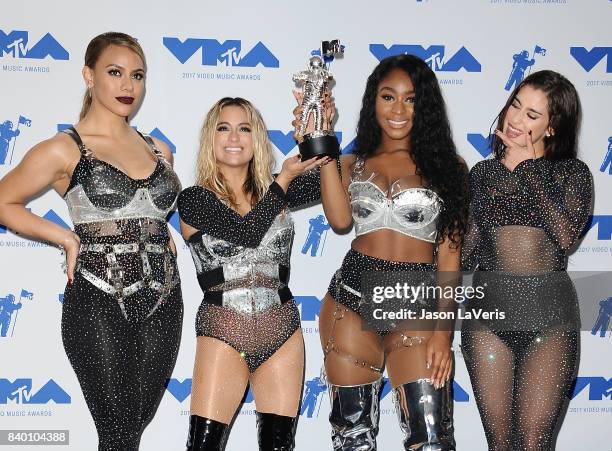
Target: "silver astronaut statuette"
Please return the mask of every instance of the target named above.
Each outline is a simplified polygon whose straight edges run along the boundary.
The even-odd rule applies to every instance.
[[[299,133],[300,138],[299,148],[302,161],[315,157],[329,156],[335,158],[340,154],[338,141],[332,129],[324,131],[324,108],[321,102],[329,82],[333,79],[332,75],[326,68],[324,58],[343,54],[343,49],[338,39],[331,41],[323,41],[321,45],[321,56],[312,56],[309,60],[308,69],[297,73],[293,75],[293,82],[303,86],[302,112],[300,119],[302,124]],[[310,114],[314,114],[314,130],[310,133],[304,135]]]

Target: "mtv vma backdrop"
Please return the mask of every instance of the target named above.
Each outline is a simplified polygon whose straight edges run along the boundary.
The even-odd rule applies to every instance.
[[[308,58],[317,52],[321,40],[339,38],[345,47],[344,58],[327,61],[336,81],[333,92],[339,115],[335,128],[343,154],[351,151],[365,80],[381,59],[404,52],[422,57],[436,73],[446,100],[457,149],[470,167],[490,155],[489,128],[509,94],[529,73],[548,68],[564,74],[578,88],[584,112],[578,157],[588,165],[595,181],[594,212],[579,244],[569,258],[568,272],[579,279],[612,269],[612,125],[609,108],[612,103],[612,0],[428,0],[275,2],[124,2],[45,2],[40,0],[6,5],[0,23],[0,177],[13,168],[33,145],[76,123],[85,87],[81,75],[86,43],[104,31],[123,31],[137,38],[148,58],[146,100],[130,125],[167,143],[174,155],[174,165],[184,187],[192,185],[200,128],[205,112],[222,96],[239,96],[249,99],[263,112],[278,165],[298,151],[291,126],[293,105],[291,74],[304,69]],[[62,257],[57,248],[22,238],[0,224],[0,429],[68,431],[71,450],[94,449],[95,428],[76,378],[61,344],[60,321],[66,277],[60,267]],[[354,235],[335,235],[318,204],[294,214],[295,233],[290,286],[300,309],[306,349],[306,368],[296,441],[298,451],[331,449],[326,380],[320,378],[322,357],[317,324],[320,305],[332,273],[339,265]],[[579,371],[557,442],[558,450],[609,450],[612,442],[612,331],[612,283],[586,292],[579,301],[583,310]],[[202,297],[191,258],[178,229],[178,214],[170,215],[171,232],[177,245],[185,311],[180,355],[157,414],[142,438],[142,450],[182,450],[187,434],[192,367],[195,350],[194,317]],[[486,450],[486,440],[456,333],[455,340],[454,415],[458,450]],[[226,449],[255,450],[255,408],[251,391],[246,392]],[[401,437],[387,379],[381,394],[379,450],[399,449]],[[31,211],[64,227],[71,227],[66,205],[57,194],[49,191],[27,204]],[[31,449],[25,446],[5,449]]]

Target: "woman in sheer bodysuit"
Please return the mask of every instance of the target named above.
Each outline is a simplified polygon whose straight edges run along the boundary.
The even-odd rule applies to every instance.
[[[98,433],[99,450],[133,451],[138,449],[141,433],[156,411],[175,363],[180,341],[183,308],[174,246],[166,220],[181,189],[179,179],[172,169],[172,154],[164,143],[135,131],[128,123],[128,117],[136,111],[144,94],[146,65],[142,49],[135,39],[125,34],[112,32],[96,36],[87,47],[83,76],[88,87],[79,121],[76,125],[37,145],[27,153],[19,165],[0,181],[0,221],[21,234],[62,246],[66,252],[68,280],[62,308],[62,336],[64,347],[78,379]],[[75,231],[67,230],[50,221],[35,215],[25,208],[27,200],[51,185],[66,200]]]
[[[464,321],[462,332],[462,347],[490,450],[548,450],[553,448],[553,435],[576,372],[579,347],[579,314],[576,293],[566,272],[568,251],[579,237],[589,217],[593,192],[592,179],[588,167],[575,157],[581,113],[579,98],[574,86],[560,74],[550,71],[540,71],[530,75],[513,91],[499,116],[493,145],[494,157],[477,163],[470,172],[471,206],[470,228],[462,252],[462,262],[465,269],[477,268],[473,283],[485,288],[483,299],[469,301],[467,310],[501,311],[506,318]]]
[[[366,293],[362,289],[364,276],[402,271],[402,275],[422,281],[440,271],[458,271],[460,263],[460,244],[467,221],[467,170],[456,153],[441,92],[435,75],[424,61],[409,54],[384,59],[368,77],[357,129],[356,147],[354,154],[341,157],[341,178],[327,167],[322,168],[321,186],[324,207],[329,222],[335,230],[347,230],[354,221],[357,236],[324,297],[319,320],[321,342],[325,356],[325,368],[332,406],[330,416],[334,450],[375,450],[378,430],[378,406],[383,370],[386,366],[393,389],[406,450],[455,450],[450,392],[452,323],[412,319],[395,324],[372,324],[373,304],[365,300]],[[434,310],[454,311],[454,301],[450,298],[434,300]]]
[[[204,297],[196,317],[197,345],[194,368],[188,450],[215,451],[223,449],[229,433],[229,426],[241,401],[247,384],[251,385],[257,409],[258,441],[261,450],[289,451],[293,449],[296,423],[303,380],[304,348],[298,309],[288,286],[293,235],[293,223],[289,210],[320,199],[320,173],[317,167],[329,159],[300,161],[298,156],[285,159],[281,172],[274,178],[272,174],[273,156],[263,119],[250,102],[240,98],[223,98],[215,104],[204,121],[198,158],[196,185],[183,190],[178,201],[182,232],[191,251]]]

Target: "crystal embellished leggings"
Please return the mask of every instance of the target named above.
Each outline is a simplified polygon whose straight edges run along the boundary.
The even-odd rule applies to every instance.
[[[569,397],[577,367],[579,348],[579,332],[576,296],[570,279],[563,271],[539,276],[520,276],[504,274],[475,274],[474,284],[487,287],[483,301],[469,307],[492,311],[496,308],[507,315],[504,321],[464,321],[461,335],[462,349],[490,450],[499,451],[512,451],[553,450],[555,429]]]
[[[148,318],[136,323],[128,322],[122,314],[116,300],[93,286],[78,273],[72,287],[66,288],[62,313],[62,337],[65,350],[78,379],[98,433],[100,451],[130,451],[138,449],[141,432],[153,417],[164,392],[166,382],[174,368],[180,340],[183,312],[180,284],[176,286],[161,306]]]

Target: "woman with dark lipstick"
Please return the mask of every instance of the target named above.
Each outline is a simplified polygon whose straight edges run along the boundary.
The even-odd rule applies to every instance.
[[[375,282],[393,283],[412,279],[415,286],[458,270],[460,265],[460,246],[467,221],[467,169],[456,153],[442,95],[434,73],[423,60],[410,54],[385,58],[374,70],[367,81],[357,128],[355,154],[341,157],[342,177],[324,167],[321,179],[322,200],[328,220],[334,230],[345,230],[354,224],[356,235],[341,267],[332,280],[321,307],[319,325],[331,402],[330,420],[334,450],[359,451],[375,450],[378,429],[379,396],[385,365],[392,385],[406,450],[455,450],[450,383],[452,368],[452,322],[411,319],[397,322],[373,323],[375,305],[364,290],[366,276]],[[447,298],[418,300],[417,319],[421,310],[455,311],[454,300]],[[393,309],[411,308],[411,302],[402,302]]]
[[[173,368],[178,350],[182,324],[182,301],[174,247],[165,219],[181,189],[178,178],[172,169],[172,155],[165,144],[135,131],[128,123],[128,117],[136,111],[144,94],[146,67],[142,49],[135,39],[125,34],[110,32],[95,37],[87,47],[83,75],[87,88],[79,122],[64,132],[40,143],[29,151],[19,165],[0,180],[0,221],[21,234],[62,247],[66,253],[68,279],[62,311],[62,335],[64,347],[77,376],[97,430],[100,450],[137,451],[143,429],[153,417]],[[66,200],[75,228],[73,232],[33,214],[25,207],[28,199],[51,186]]]
[[[505,312],[505,321],[483,320],[463,321],[462,347],[490,450],[553,450],[553,435],[576,372],[579,346],[579,310],[573,284],[566,272],[568,252],[579,237],[589,218],[593,193],[592,178],[588,167],[576,158],[581,111],[579,97],[573,85],[564,76],[552,71],[538,71],[525,78],[512,93],[499,115],[493,145],[494,157],[477,163],[469,173],[472,198],[470,227],[462,253],[463,266],[467,269],[477,268],[473,284],[484,287],[484,298],[470,301],[469,308]]]

